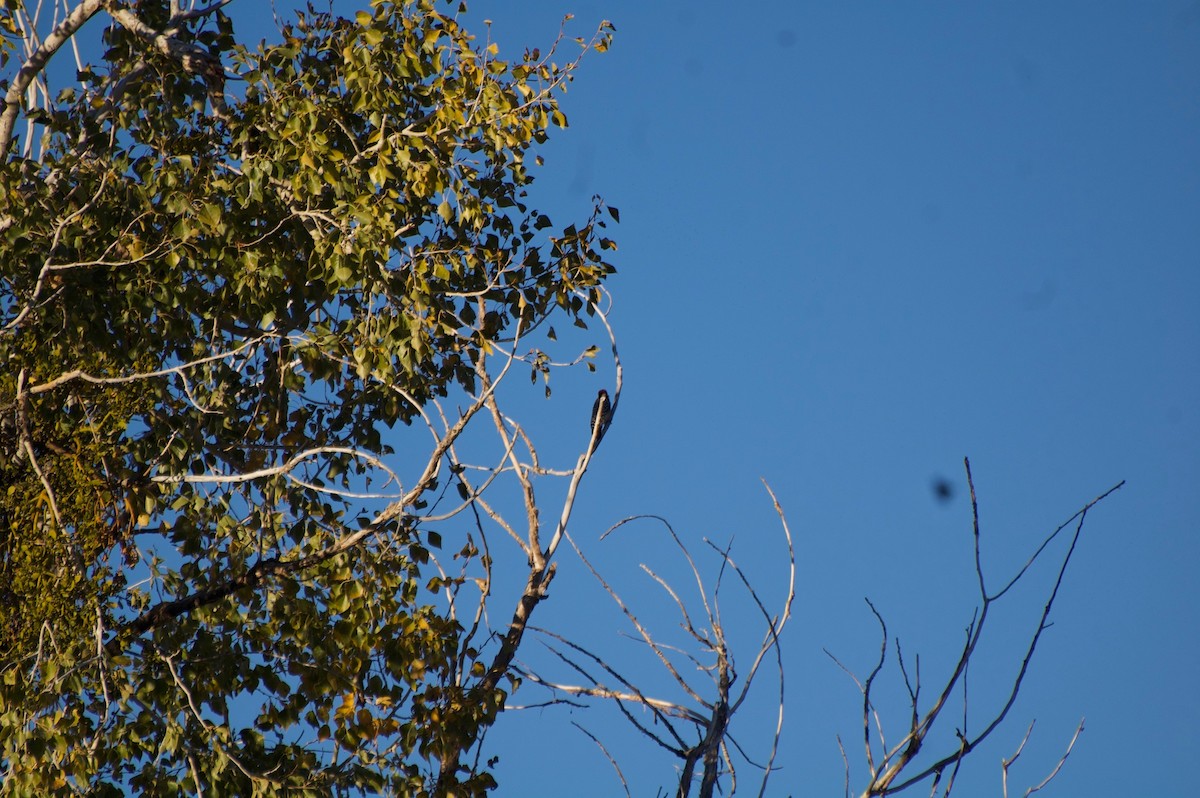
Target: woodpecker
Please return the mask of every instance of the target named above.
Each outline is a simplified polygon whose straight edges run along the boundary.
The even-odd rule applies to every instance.
[[[600,389],[592,409],[590,429],[595,435],[595,443],[597,447],[609,427],[612,417],[612,406],[606,389]]]

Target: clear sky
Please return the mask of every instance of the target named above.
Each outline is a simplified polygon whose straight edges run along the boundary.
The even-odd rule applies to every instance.
[[[841,794],[843,773],[834,734],[849,740],[853,788],[863,783],[857,692],[821,651],[825,646],[862,674],[878,651],[877,632],[863,598],[871,597],[932,682],[950,667],[974,605],[962,457],[973,462],[992,581],[1011,574],[1041,537],[1118,480],[1129,482],[1092,513],[1024,692],[996,744],[979,752],[959,795],[1000,795],[1000,757],[1011,754],[1030,719],[1039,721],[1028,750],[1009,778],[1013,796],[1043,778],[1084,715],[1087,727],[1051,795],[1185,795],[1192,791],[1200,700],[1200,583],[1197,579],[1200,466],[1200,5],[1194,2],[1005,4],[897,3],[659,3],[556,0],[523,5],[493,0],[471,4],[472,18],[490,18],[503,55],[551,42],[563,13],[576,14],[567,31],[586,37],[603,17],[618,27],[613,51],[587,58],[564,103],[572,127],[551,141],[534,198],[558,220],[581,215],[594,192],[621,208],[614,314],[627,376],[620,412],[586,481],[573,533],[648,605],[659,598],[635,564],[665,562],[669,553],[653,525],[599,543],[608,525],[632,513],[662,513],[688,541],[734,541],[733,554],[777,605],[782,546],[760,476],[776,489],[797,538],[800,576],[797,615],[785,638],[787,690],[782,772],[771,782],[770,795]],[[620,788],[600,753],[569,721],[578,721],[616,750],[637,795],[671,782],[668,759],[611,715],[550,709],[503,720],[492,738],[506,795],[612,795]],[[997,619],[989,666],[973,671],[973,724],[988,707],[984,696],[1020,663],[1014,647],[1042,607],[1034,590]],[[735,734],[761,759],[773,685],[763,681],[764,702],[734,725]],[[547,414],[577,424],[601,378],[557,391]],[[564,561],[562,583],[540,622],[571,625],[578,566]],[[579,634],[616,646],[620,619],[598,597]],[[957,488],[952,502],[937,502],[930,484],[943,476]],[[674,628],[669,605],[660,601],[660,626]]]
[[[1121,479],[1128,484],[1093,511],[1021,697],[1001,734],[975,756],[957,795],[1000,795],[1000,757],[1011,755],[1030,719],[1039,721],[1029,748],[1010,776],[1012,796],[1047,775],[1082,716],[1087,728],[1050,795],[1191,795],[1200,715],[1200,581],[1200,194],[1200,3],[715,3],[476,0],[468,17],[482,37],[485,17],[504,57],[551,43],[566,12],[570,35],[588,37],[603,17],[618,28],[612,52],[588,55],[563,104],[572,126],[551,139],[531,198],[561,225],[584,217],[596,192],[621,209],[612,316],[626,369],[621,409],[584,483],[571,533],[617,587],[665,635],[676,629],[674,610],[636,566],[641,562],[680,577],[661,529],[646,522],[599,542],[608,526],[638,512],[667,516],[713,576],[701,539],[727,544],[773,610],[783,597],[784,544],[761,478],[774,487],[795,533],[799,573],[796,614],[784,640],[787,715],[771,795],[840,795],[844,776],[835,734],[848,741],[853,789],[863,784],[859,694],[821,649],[828,648],[861,676],[879,652],[878,632],[863,597],[870,598],[921,665],[928,689],[951,667],[975,604],[963,459],[970,456],[980,501],[988,573],[995,584],[1013,573],[1046,533]],[[506,795],[609,796],[620,791],[610,766],[575,721],[610,747],[638,796],[672,785],[672,761],[611,712],[557,707],[504,715],[487,741]],[[617,634],[627,627],[566,550],[552,596],[536,619],[610,655],[651,687],[664,684],[652,661]],[[994,620],[996,637],[972,672],[974,729],[1019,663],[1018,647],[1036,621],[1052,572],[1045,566]],[[587,412],[611,370],[556,379],[554,400],[528,399],[543,435],[564,435],[563,456],[585,444]],[[732,730],[752,758],[764,760],[775,717],[769,672]],[[723,620],[732,635],[753,646],[762,632],[756,615],[730,586]],[[893,735],[904,723],[901,684],[881,684],[881,706]],[[492,622],[503,625],[514,597],[496,595]],[[932,485],[949,479],[955,496],[939,502]],[[229,11],[243,22],[256,1],[244,0]],[[522,704],[546,698],[532,688],[513,697]],[[337,0],[333,8],[350,16],[360,3]],[[523,656],[544,665],[532,639]]]

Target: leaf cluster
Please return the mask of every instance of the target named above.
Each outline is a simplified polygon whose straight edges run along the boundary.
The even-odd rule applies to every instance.
[[[404,507],[369,525],[375,465],[392,453],[383,433],[417,418],[433,398],[478,390],[479,364],[516,335],[560,314],[583,326],[610,266],[599,203],[589,221],[559,229],[527,199],[535,147],[567,122],[556,100],[577,61],[560,66],[532,51],[516,62],[501,60],[431,1],[376,2],[350,20],[310,8],[282,29],[279,44],[244,47],[219,4],[192,15],[157,0],[110,10],[102,57],[47,110],[29,110],[44,140],[38,160],[11,155],[0,167],[0,575],[0,755],[6,790],[50,794],[81,786],[99,794],[196,792],[325,794],[336,785],[407,794],[425,789],[421,760],[474,735],[496,709],[464,704],[456,671],[470,657],[457,649],[461,628],[431,605],[420,574],[430,552]],[[468,791],[491,785],[485,773],[468,782]]]

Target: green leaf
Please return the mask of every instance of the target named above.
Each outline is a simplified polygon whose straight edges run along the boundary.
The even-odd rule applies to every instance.
[[[214,230],[219,227],[223,210],[218,203],[204,202],[198,209],[196,215],[198,220],[206,227]]]

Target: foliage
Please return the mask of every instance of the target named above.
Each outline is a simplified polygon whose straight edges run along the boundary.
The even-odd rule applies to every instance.
[[[0,190],[0,552],[0,755],[5,791],[14,794],[121,793],[326,794],[338,787],[416,795],[433,789],[477,793],[493,784],[485,769],[459,767],[459,756],[494,718],[504,692],[491,680],[485,697],[469,690],[483,669],[457,618],[437,609],[430,595],[448,579],[424,573],[441,536],[420,512],[448,482],[439,465],[492,388],[489,362],[522,334],[559,315],[583,327],[610,272],[600,212],[551,236],[551,219],[526,203],[533,147],[566,122],[556,99],[579,60],[559,66],[535,50],[510,63],[480,45],[434,1],[376,2],[350,20],[310,9],[282,30],[281,44],[245,48],[218,3],[192,12],[160,0],[127,7],[84,0],[75,22],[106,13],[103,60],[80,71],[81,85],[36,108],[16,72],[2,86],[24,104],[6,106]],[[431,401],[456,393],[469,401],[428,452],[393,453],[384,432],[426,416]],[[36,148],[11,133],[19,110],[41,131]],[[388,460],[416,463],[419,476],[401,488]],[[0,20],[11,41],[21,3],[9,3]],[[584,48],[605,49],[608,24]]]

